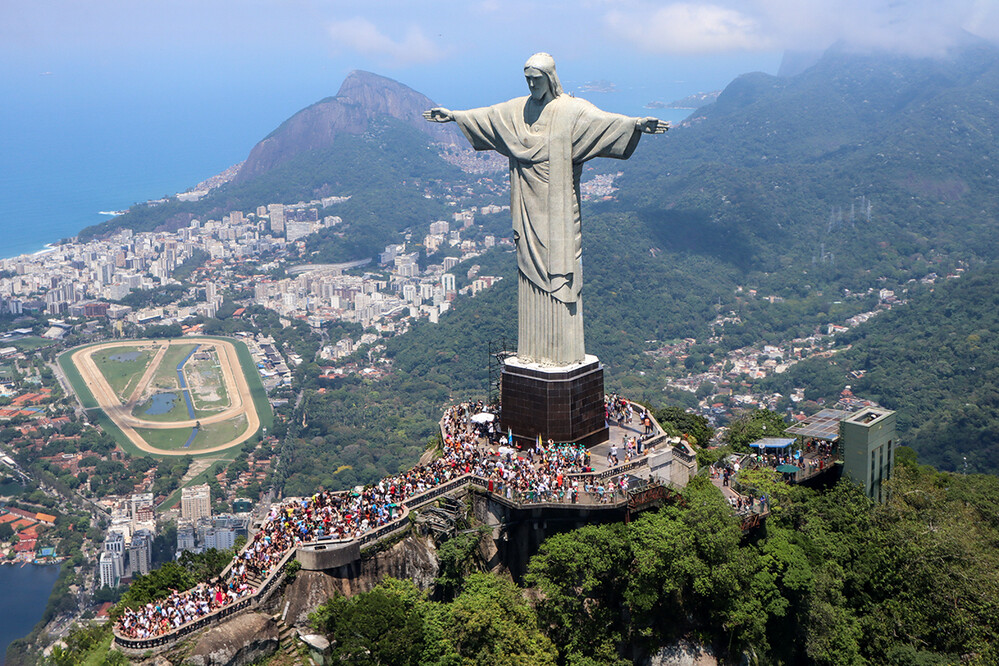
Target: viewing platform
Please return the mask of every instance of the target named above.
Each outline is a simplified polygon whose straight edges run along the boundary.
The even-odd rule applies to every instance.
[[[141,609],[113,627],[115,645],[132,655],[165,649],[180,639],[242,611],[265,605],[285,575],[285,566],[295,558],[304,570],[333,570],[361,560],[363,549],[400,534],[412,523],[413,513],[457,491],[481,493],[498,506],[518,511],[554,510],[576,512],[580,520],[606,512],[618,512],[624,516],[669,501],[696,471],[696,454],[685,442],[672,443],[654,418],[650,433],[626,423],[609,423],[611,440],[586,450],[572,445],[543,445],[527,450],[491,445],[487,438],[479,436],[477,423],[467,405],[450,408],[440,424],[444,446],[440,458],[362,490],[324,494],[321,502],[313,498],[290,498],[272,511],[261,527],[216,579],[161,603],[168,608],[197,607],[184,599],[194,592],[218,601],[210,612],[178,623],[181,613],[172,614],[173,622],[161,616],[145,617]],[[265,570],[247,566],[261,535],[301,529],[303,515],[315,523],[305,540],[293,535],[291,545],[268,559]],[[321,509],[332,506],[348,517],[344,526],[334,528],[316,519]],[[368,495],[394,498],[417,479],[419,489],[394,502],[369,500]],[[375,525],[357,524],[359,514],[386,517]],[[631,460],[623,453],[629,439],[639,443]],[[223,594],[225,588],[242,592]],[[335,534],[322,535],[328,529]]]

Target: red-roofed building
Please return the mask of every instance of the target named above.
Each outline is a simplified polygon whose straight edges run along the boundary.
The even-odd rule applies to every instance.
[[[104,602],[97,611],[95,615],[96,620],[101,623],[106,622],[109,618],[109,610],[115,605],[111,602]]]
[[[13,529],[18,532],[35,524],[35,521],[26,519],[20,519],[10,524]]]
[[[35,517],[35,513],[16,508],[10,508],[10,507],[6,509],[8,513],[18,516],[22,518],[26,518],[34,521]]]
[[[29,541],[21,541],[14,545],[14,551],[17,553],[32,553],[35,551],[37,540],[31,540]]]

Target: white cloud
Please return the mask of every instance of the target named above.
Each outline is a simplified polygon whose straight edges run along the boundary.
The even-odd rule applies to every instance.
[[[855,49],[892,51],[909,55],[940,55],[961,38],[961,31],[966,29],[975,0],[949,0],[946,6],[935,0],[839,0],[834,3],[827,0],[754,0],[755,10],[775,41],[785,48],[814,50],[824,48],[835,42],[841,42]]]
[[[330,22],[328,31],[333,40],[333,48],[339,50],[350,50],[375,59],[383,64],[396,66],[426,63],[437,61],[445,57],[446,52],[425,36],[419,27],[411,25],[400,40],[395,40],[382,32],[371,22],[360,17],[350,19]]]
[[[664,5],[654,0],[638,0],[604,14],[604,22],[618,38],[650,53],[696,54],[748,51],[767,49],[821,50],[838,41],[857,49],[878,49],[913,55],[939,55],[961,40],[963,30],[990,40],[999,40],[999,4],[994,0],[949,0],[946,5],[936,0],[726,0],[675,2]]]
[[[972,33],[994,41],[999,41],[999,4],[992,0],[975,0],[972,4],[964,27]]]
[[[655,53],[674,53],[695,54],[764,49],[770,47],[769,41],[761,34],[757,22],[739,11],[712,4],[675,3],[656,9],[646,7],[626,12],[614,11],[607,14],[606,21],[609,27],[621,37],[647,51]]]

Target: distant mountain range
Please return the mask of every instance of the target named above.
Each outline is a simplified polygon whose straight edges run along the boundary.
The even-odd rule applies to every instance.
[[[994,46],[982,43],[963,48],[945,60],[921,60],[830,51],[813,66],[790,78],[748,73],[732,82],[711,105],[702,108],[663,141],[648,142],[625,167],[619,197],[621,207],[639,211],[655,235],[674,245],[703,245],[711,253],[719,236],[730,239],[727,260],[763,272],[785,271],[793,264],[812,270],[813,264],[827,279],[842,280],[859,270],[886,273],[909,269],[914,261],[945,256],[991,260],[999,255],[995,202],[999,191],[999,117],[995,102],[999,88],[999,54]]]

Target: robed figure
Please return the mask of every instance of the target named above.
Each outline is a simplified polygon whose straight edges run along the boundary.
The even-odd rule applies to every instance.
[[[475,150],[495,150],[509,159],[513,234],[518,256],[518,359],[543,366],[566,366],[582,362],[585,357],[582,316],[581,227],[579,186],[583,163],[597,157],[629,158],[643,133],[662,133],[669,125],[654,118],[638,118],[602,111],[589,102],[564,93],[550,55],[541,53],[532,56],[525,65],[525,74],[531,94],[492,106],[462,111],[434,108],[423,115],[433,122],[456,122]]]

